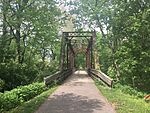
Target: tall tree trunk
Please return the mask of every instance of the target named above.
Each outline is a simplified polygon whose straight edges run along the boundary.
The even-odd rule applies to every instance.
[[[18,63],[21,63],[21,39],[20,28],[20,24],[18,24],[16,32],[16,38],[15,36],[17,47],[17,57]]]
[[[6,47],[6,38],[7,30],[6,17],[6,5],[5,1],[2,1],[2,35],[0,41],[0,49],[1,57],[0,55],[1,59],[0,57],[0,62],[4,62],[5,56],[4,48]]]

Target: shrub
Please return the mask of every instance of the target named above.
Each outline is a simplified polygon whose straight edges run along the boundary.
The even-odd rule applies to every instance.
[[[42,83],[35,83],[25,86],[21,86],[16,89],[12,90],[13,91],[20,97],[22,97],[24,101],[30,100],[32,98],[41,93],[45,90],[45,85]]]
[[[16,107],[22,103],[31,99],[36,96],[40,94],[45,90],[46,90],[45,85],[42,83],[34,83],[29,85],[23,86],[21,86],[14,89],[10,91],[7,91],[3,93],[0,93],[0,111],[6,111]]]
[[[145,93],[138,91],[135,89],[131,87],[126,85],[122,85],[118,83],[118,84],[115,85],[115,89],[116,88],[122,91],[122,92],[127,94],[136,96],[142,98],[144,97]]]
[[[18,87],[16,86],[26,85],[32,83],[36,76],[37,76],[38,72],[38,70],[36,66],[29,66],[26,64],[19,64],[15,62],[11,61],[10,63],[0,63],[0,79],[4,81],[0,81],[2,82],[0,83],[2,87],[1,86],[1,91],[11,90],[12,89]]]
[[[19,106],[22,102],[23,101],[16,93],[12,92],[4,92],[6,93],[2,95],[2,104],[1,102],[2,106],[2,109],[5,110],[9,110],[9,109],[17,107],[18,104]]]

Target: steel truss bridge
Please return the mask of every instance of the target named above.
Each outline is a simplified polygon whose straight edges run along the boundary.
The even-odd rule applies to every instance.
[[[99,61],[98,52],[96,48],[96,32],[94,31],[90,31],[92,32],[86,31],[88,32],[63,32],[61,42],[60,59],[60,68],[58,72],[52,75],[45,77],[44,80],[45,84],[48,85],[54,82],[61,81],[62,81],[66,78],[73,73],[74,70],[76,70],[75,66],[76,62],[75,61],[75,57],[78,55],[76,54],[84,53],[86,58],[86,65],[85,69],[87,70],[89,76],[93,77],[91,78],[96,78],[101,80],[109,86],[112,87],[113,80],[105,74],[98,70],[99,68]]]

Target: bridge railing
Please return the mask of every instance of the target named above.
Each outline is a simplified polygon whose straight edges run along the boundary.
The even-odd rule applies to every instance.
[[[49,85],[53,83],[54,82],[61,82],[67,78],[68,76],[72,74],[72,69],[65,69],[67,70],[59,71],[49,76],[45,77],[44,76],[44,81],[45,85]]]
[[[88,74],[92,77],[93,77],[97,78],[101,80],[110,87],[112,87],[113,83],[113,79],[112,79],[108,76],[102,72],[98,70],[93,69],[89,69],[88,72]]]

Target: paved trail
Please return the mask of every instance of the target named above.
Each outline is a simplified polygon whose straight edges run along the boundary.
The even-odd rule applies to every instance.
[[[96,87],[93,80],[89,77],[85,71],[77,71],[67,79],[63,85],[62,85],[51,95],[49,97],[39,108],[36,112],[37,113],[116,113],[114,109],[112,107],[108,102],[105,97],[104,98]]]

